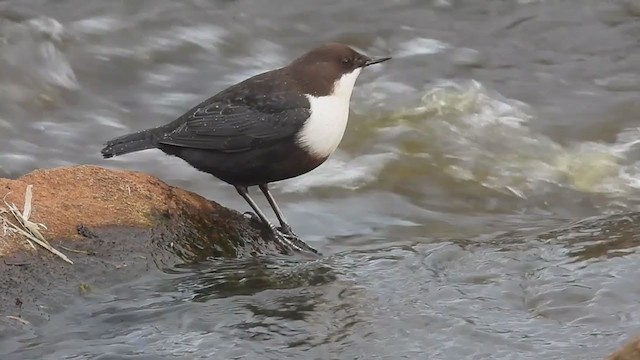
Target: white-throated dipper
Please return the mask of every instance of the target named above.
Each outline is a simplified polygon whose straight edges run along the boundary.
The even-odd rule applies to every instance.
[[[314,49],[299,57],[286,66],[254,76],[230,87],[202,102],[177,119],[165,125],[116,138],[107,142],[101,153],[106,158],[156,147],[167,154],[179,157],[197,169],[210,174],[233,186],[276,237],[297,248],[288,238],[295,236],[267,187],[269,183],[291,178],[307,173],[322,164],[335,150],[341,141],[348,121],[350,100],[353,88],[362,68],[391,59],[390,57],[372,59],[343,44],[331,43]],[[271,223],[248,194],[248,187],[258,185],[282,225],[278,229]]]

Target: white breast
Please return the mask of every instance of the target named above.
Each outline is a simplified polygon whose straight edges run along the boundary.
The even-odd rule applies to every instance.
[[[333,93],[328,96],[316,97],[307,95],[311,108],[311,115],[300,132],[297,139],[298,143],[312,154],[319,157],[327,157],[333,153],[341,141],[345,131],[348,120],[350,99],[356,80],[360,73],[361,68],[357,68],[353,72],[343,75],[335,84]]]

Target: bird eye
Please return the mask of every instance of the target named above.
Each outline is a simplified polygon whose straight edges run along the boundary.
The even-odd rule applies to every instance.
[[[351,63],[351,59],[349,58],[343,58],[342,61],[343,64],[349,64]]]

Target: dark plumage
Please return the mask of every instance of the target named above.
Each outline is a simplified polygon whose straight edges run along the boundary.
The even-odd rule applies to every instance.
[[[287,142],[291,142],[310,114],[310,103],[303,94],[286,91],[288,84],[294,83],[284,68],[261,74],[237,84],[199,104],[174,121],[166,125],[117,138],[108,142],[102,152],[105,158],[150,148],[158,148],[164,152],[181,158],[200,170],[209,173],[233,185],[251,186],[285,179],[299,174],[284,173],[277,175],[278,162],[274,163],[273,159],[283,158],[277,154],[284,152],[279,145]],[[264,150],[257,158],[253,150]],[[309,159],[311,163],[321,159]],[[241,170],[235,164],[243,164]]]

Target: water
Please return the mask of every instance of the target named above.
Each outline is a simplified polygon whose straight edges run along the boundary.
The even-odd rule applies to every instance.
[[[374,56],[394,55],[394,60],[362,73],[352,100],[352,117],[342,145],[331,160],[311,174],[275,185],[276,196],[297,232],[326,256],[314,262],[280,258],[211,261],[170,271],[153,271],[135,281],[97,292],[52,317],[42,328],[30,328],[19,338],[0,340],[0,354],[7,359],[169,359],[173,358],[448,359],[573,359],[600,358],[638,331],[638,244],[640,152],[640,22],[635,1],[559,0],[533,1],[326,1],[318,2],[182,1],[21,1],[0,1],[0,175],[15,177],[36,168],[88,163],[143,171],[239,210],[247,207],[230,187],[153,150],[107,161],[98,156],[103,141],[117,135],[170,121],[198,101],[243,78],[281,65],[314,45],[328,41],[345,41]]]

